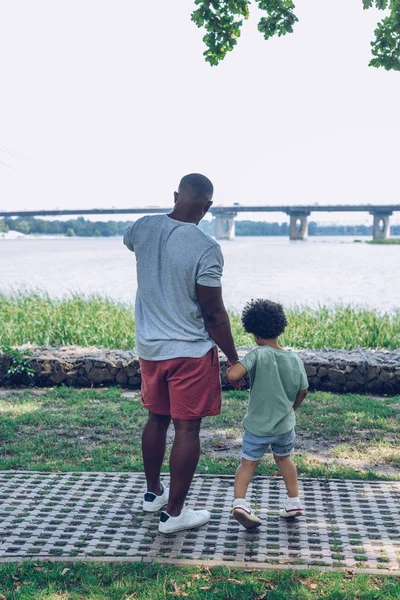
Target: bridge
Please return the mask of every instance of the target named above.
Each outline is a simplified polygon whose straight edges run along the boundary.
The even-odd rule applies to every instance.
[[[308,232],[308,218],[312,212],[367,212],[373,216],[373,239],[385,239],[389,236],[390,224],[390,217],[393,213],[400,210],[400,204],[386,205],[373,205],[369,204],[353,205],[321,205],[317,204],[307,205],[290,205],[247,206],[236,203],[230,206],[213,205],[210,211],[215,218],[216,232],[216,239],[233,239],[235,231],[234,220],[238,213],[282,212],[288,215],[290,219],[289,235],[291,240],[306,240]],[[100,215],[162,214],[170,212],[172,208],[164,208],[156,206],[150,206],[139,208],[118,208],[80,209],[65,209],[21,211],[17,210],[0,211],[0,218],[9,217],[34,217]]]

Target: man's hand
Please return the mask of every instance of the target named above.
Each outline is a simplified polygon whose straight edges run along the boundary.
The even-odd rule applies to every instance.
[[[235,358],[237,359],[229,359],[228,357],[227,362],[227,368],[230,368],[235,365],[238,361],[238,357]]]

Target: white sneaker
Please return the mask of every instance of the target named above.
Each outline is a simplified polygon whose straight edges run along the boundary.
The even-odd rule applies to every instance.
[[[234,501],[232,509],[232,514],[233,518],[246,528],[249,529],[254,528],[260,526],[261,521],[252,511],[250,506],[245,499],[238,498]]]
[[[184,507],[179,516],[175,517],[170,516],[166,511],[162,511],[160,515],[160,520],[158,530],[161,533],[167,534],[198,527],[205,524],[209,521],[211,516],[209,511],[205,510],[191,510]]]
[[[304,514],[304,509],[301,505],[300,503],[286,503],[285,507],[281,509],[280,509],[279,513],[280,517],[285,518],[293,518],[301,516],[305,515]]]
[[[143,511],[152,513],[157,512],[164,506],[168,503],[169,489],[163,485],[163,493],[159,496],[151,492],[146,492],[143,497]]]

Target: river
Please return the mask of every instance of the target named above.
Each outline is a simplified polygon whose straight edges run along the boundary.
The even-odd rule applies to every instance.
[[[314,237],[305,242],[291,242],[285,237],[241,237],[234,240],[221,242],[225,260],[223,284],[225,304],[232,309],[241,310],[248,299],[259,297],[270,298],[287,306],[347,303],[390,311],[400,306],[400,247],[372,245],[354,242],[352,238],[330,237]],[[28,237],[14,240],[0,239],[0,291],[41,289],[53,297],[72,293],[99,294],[123,301],[133,301],[136,289],[135,258],[124,246],[120,238],[68,238],[52,239]]]

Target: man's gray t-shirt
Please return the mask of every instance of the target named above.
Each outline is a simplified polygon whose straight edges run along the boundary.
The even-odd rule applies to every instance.
[[[138,288],[135,305],[136,339],[137,352],[143,360],[163,360],[181,357],[201,358],[215,345],[205,328],[201,309],[197,299],[196,284],[212,287],[220,287],[223,267],[223,257],[219,244],[203,232],[194,224],[175,220],[166,215],[143,217],[131,225],[127,230],[124,237],[124,244],[136,254]]]

